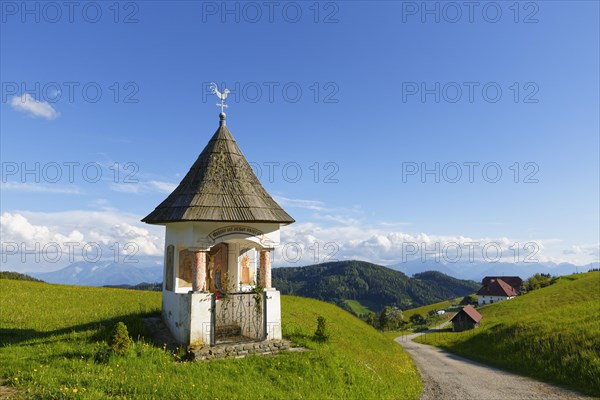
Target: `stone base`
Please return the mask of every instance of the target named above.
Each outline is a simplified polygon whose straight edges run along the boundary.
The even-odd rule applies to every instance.
[[[190,348],[189,351],[193,359],[197,361],[230,358],[242,358],[249,355],[268,355],[283,352],[289,350],[291,342],[284,340],[271,340],[269,341],[235,343],[231,343],[212,346],[206,346]]]

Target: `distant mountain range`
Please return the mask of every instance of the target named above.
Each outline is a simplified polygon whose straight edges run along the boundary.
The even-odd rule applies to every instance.
[[[94,262],[75,262],[59,270],[50,272],[27,272],[30,276],[52,283],[92,286],[133,286],[145,283],[157,283],[162,282],[163,257],[146,257],[139,259],[137,263],[116,263],[111,260]],[[395,272],[402,272],[405,277],[428,271],[439,271],[448,278],[452,277],[480,282],[485,275],[517,275],[524,279],[538,272],[549,273],[553,275],[565,275],[577,272],[585,272],[592,268],[600,268],[599,262],[581,266],[565,263],[561,264],[549,263],[524,263],[520,264],[504,263],[423,263],[419,261],[411,261],[390,266],[385,269],[391,269]],[[308,274],[315,265],[306,267],[274,268],[274,279],[287,278],[288,274],[297,273],[300,269],[309,268],[304,272]],[[446,294],[444,287],[437,287],[437,292]],[[356,263],[359,261],[342,261],[341,263]],[[329,265],[338,263],[328,263],[319,265]],[[11,268],[3,267],[3,271]],[[298,287],[290,283],[291,287]],[[364,263],[370,265],[376,264]]]
[[[402,272],[409,276],[426,271],[438,271],[451,276],[461,279],[467,279],[481,282],[482,278],[486,276],[497,276],[501,275],[520,276],[523,280],[537,273],[547,273],[558,276],[563,275],[568,275],[577,272],[586,272],[591,269],[600,267],[600,263],[597,262],[582,266],[566,263],[557,264],[550,262],[526,263],[515,263],[499,262],[495,263],[487,262],[459,262],[455,263],[431,262],[423,262],[417,260],[391,265],[388,267]]]
[[[161,264],[149,262],[144,264],[138,263],[133,264],[123,263],[116,263],[112,261],[85,262],[87,261],[75,262],[62,269],[56,271],[41,273],[31,272],[29,275],[47,282],[52,283],[92,286],[130,285],[133,286],[142,283],[148,283],[163,282],[162,261]]]
[[[372,311],[376,312],[388,305],[393,305],[403,309],[412,308],[470,294],[479,289],[480,284],[472,281],[460,280],[436,271],[419,273],[410,278],[403,273],[383,266],[361,261],[339,261],[301,267],[273,268],[273,285],[284,294],[288,294],[314,298],[334,303],[348,310],[352,308],[348,301],[358,302],[362,306]]]

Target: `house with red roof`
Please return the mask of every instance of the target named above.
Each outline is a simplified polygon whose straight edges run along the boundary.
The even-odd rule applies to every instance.
[[[483,318],[480,313],[477,312],[471,305],[467,305],[460,311],[450,320],[453,326],[453,331],[456,332],[472,329],[479,327],[481,319]]]
[[[483,287],[477,292],[478,298],[478,305],[484,305],[514,298],[520,294],[520,286],[522,282],[521,278],[517,277],[485,277],[482,281]]]

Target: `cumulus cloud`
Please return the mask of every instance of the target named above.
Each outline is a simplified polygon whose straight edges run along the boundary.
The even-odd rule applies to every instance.
[[[39,101],[34,98],[28,93],[24,93],[20,96],[14,96],[11,101],[12,108],[18,111],[27,113],[35,117],[41,117],[50,120],[57,118],[60,114],[46,101]]]
[[[563,252],[563,248],[556,239],[521,240],[504,236],[494,237],[471,237],[464,235],[438,235],[431,233],[410,233],[397,230],[390,231],[389,226],[361,224],[352,218],[337,218],[338,224],[323,226],[315,222],[295,224],[284,227],[281,234],[281,246],[275,251],[275,264],[289,266],[341,260],[356,259],[387,265],[416,261],[427,262],[447,263],[497,262],[520,263],[555,262],[555,263],[568,262],[580,265],[598,261],[598,246],[576,247]]]
[[[281,231],[281,243],[274,253],[274,265],[279,266],[297,266],[330,261],[357,259],[384,265],[390,265],[414,261],[450,263],[473,262],[544,262],[568,262],[579,265],[599,261],[599,244],[566,246],[561,240],[553,239],[521,240],[504,236],[494,237],[472,237],[465,235],[439,235],[428,232],[413,233],[400,230],[390,230],[389,226],[362,224],[359,219],[344,216],[337,218],[321,219],[284,226]],[[100,250],[106,258],[130,254],[136,257],[154,257],[161,259],[164,249],[164,228],[145,224],[139,221],[141,216],[105,208],[98,211],[39,212],[19,211],[4,212],[0,216],[0,234],[2,238],[2,261],[5,265],[9,254],[19,263],[23,260],[20,249],[43,251],[48,244],[55,244],[53,249],[64,252],[61,260],[65,265],[69,263],[68,254],[74,250],[77,261],[83,258],[86,244]],[[37,258],[37,266],[28,265],[29,270],[43,269],[45,260]],[[29,265],[35,258],[30,254],[25,254],[25,260]]]
[[[5,212],[0,215],[0,233],[2,237],[2,263],[27,263],[30,270],[43,269],[50,264],[55,268],[57,262],[64,266],[74,261],[87,260],[86,256],[92,258],[121,260],[125,254],[134,257],[162,256],[164,247],[164,233],[161,227],[148,226],[139,221],[139,216],[108,209],[101,211],[72,211],[48,213],[20,211],[16,212]],[[87,254],[91,251],[92,255]]]

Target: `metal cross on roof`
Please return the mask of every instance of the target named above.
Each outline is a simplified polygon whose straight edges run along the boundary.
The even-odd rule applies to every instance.
[[[221,107],[221,113],[225,112],[224,111],[224,108],[226,108],[229,106],[225,104],[225,101],[227,97],[230,92],[226,87],[222,93],[218,90],[218,87],[216,83],[212,82],[211,81],[210,87],[212,91],[212,93],[216,95],[220,100],[220,103],[215,104],[220,107]]]

